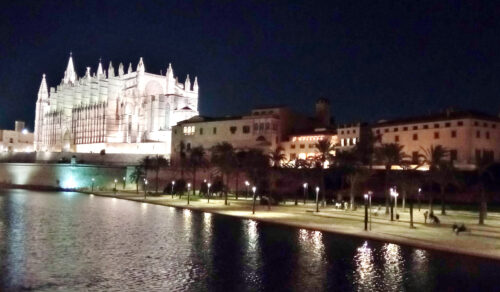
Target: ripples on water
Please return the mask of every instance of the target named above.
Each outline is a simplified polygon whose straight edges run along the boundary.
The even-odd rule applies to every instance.
[[[308,230],[291,228],[180,209],[72,193],[37,193],[25,191],[0,192],[0,290],[73,291],[324,291],[367,291],[496,290],[499,283],[499,263],[403,247],[394,244],[360,240]]]

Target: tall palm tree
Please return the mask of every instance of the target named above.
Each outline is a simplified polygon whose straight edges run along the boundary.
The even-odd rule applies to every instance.
[[[235,160],[235,152],[234,148],[230,143],[226,142],[221,142],[223,143],[219,143],[212,147],[211,151],[212,151],[211,161],[221,174],[223,183],[224,181],[224,176],[226,179],[226,187],[224,191],[225,199],[225,205],[227,205],[228,187],[228,178],[231,172],[234,168]]]
[[[234,170],[235,178],[235,199],[238,200],[239,190],[239,183],[240,173],[242,172],[246,158],[247,151],[237,151],[235,155],[235,166]]]
[[[161,169],[168,166],[169,162],[165,157],[158,155],[155,156],[157,157],[151,158],[151,163],[153,168],[154,166],[156,176],[155,177],[155,193],[158,193],[159,181],[159,175],[160,169]]]
[[[391,172],[392,166],[400,165],[403,161],[408,155],[405,153],[403,151],[404,146],[400,145],[397,143],[386,143],[388,144],[383,144],[375,149],[375,155],[379,163],[383,164],[385,167],[385,183],[384,188],[385,196],[386,214],[390,213],[389,212],[389,177]]]
[[[268,154],[268,158],[271,166],[270,175],[270,197],[272,197],[275,192],[276,184],[277,177],[279,169],[282,165],[282,163],[285,159],[286,157],[284,153],[283,152],[283,148],[278,146],[273,151]]]
[[[148,178],[148,174],[149,170],[153,169],[154,164],[154,160],[149,156],[145,156],[139,162],[144,171],[144,175],[146,179]]]
[[[428,148],[423,150],[424,161],[429,167],[429,173],[431,181],[438,184],[440,188],[441,197],[442,205],[442,214],[445,215],[444,203],[445,189],[450,180],[450,176],[451,168],[447,159],[449,152],[446,148],[440,145],[436,146],[432,145]],[[429,204],[429,211],[433,213],[433,195],[430,191]]]
[[[143,177],[144,179],[144,170],[142,165],[136,165],[131,173],[130,172],[129,178],[130,182],[135,183],[136,185],[136,193],[140,192],[139,191],[139,182]]]
[[[487,216],[487,202],[486,185],[489,180],[492,180],[493,176],[489,169],[491,164],[489,160],[485,159],[484,160],[484,156],[476,159],[476,174],[478,179],[480,192],[479,200],[480,198],[479,207],[479,225],[483,225],[485,220]]]
[[[205,157],[206,153],[203,147],[204,146],[199,146],[192,148],[189,152],[189,154],[187,160],[187,164],[190,169],[192,174],[193,184],[192,194],[195,195],[196,183],[196,179],[197,171],[201,168],[205,167],[209,164]]]
[[[326,192],[325,185],[326,168],[329,167],[334,155],[331,153],[335,151],[335,146],[330,140],[326,139],[318,141],[315,145],[316,150],[318,151],[318,155],[316,157],[317,161],[319,162],[317,166],[320,170],[321,174],[321,180],[322,202],[322,206],[324,207],[326,203],[326,198],[325,194]]]

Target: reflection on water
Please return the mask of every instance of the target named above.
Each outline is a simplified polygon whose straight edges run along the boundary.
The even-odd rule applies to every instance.
[[[497,262],[448,255],[386,243],[367,241],[302,229],[287,227],[199,212],[100,197],[68,193],[37,193],[25,191],[0,192],[0,291],[22,290],[51,291],[105,291],[109,290],[126,291],[134,290],[149,291],[331,291],[472,290],[496,290],[500,282],[499,277],[491,277],[500,267]]]
[[[359,290],[367,291],[371,291],[376,289],[376,269],[374,263],[374,257],[372,248],[369,247],[366,240],[361,247],[357,248],[357,252],[355,256],[354,261],[356,264],[356,270],[355,281],[358,285]]]
[[[401,255],[401,248],[399,245],[387,243],[383,245],[382,249],[384,260],[385,258],[384,266],[384,270],[383,277],[385,284],[386,291],[401,291],[402,289],[403,276],[404,260]]]

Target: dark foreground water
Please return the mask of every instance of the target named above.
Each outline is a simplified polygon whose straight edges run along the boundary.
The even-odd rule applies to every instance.
[[[108,198],[94,197],[73,193],[41,193],[17,190],[0,191],[0,291],[34,290],[39,291],[238,291],[351,291],[500,291],[500,262],[434,252],[392,244],[351,238],[210,214]]]

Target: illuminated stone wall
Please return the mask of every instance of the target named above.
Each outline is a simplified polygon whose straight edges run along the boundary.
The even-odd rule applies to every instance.
[[[94,187],[95,190],[104,188],[111,189],[114,187],[114,178],[118,180],[117,189],[123,189],[123,177],[127,177],[126,189],[134,189],[135,185],[128,183],[128,175],[126,167],[114,167],[87,165],[53,164],[27,163],[0,163],[0,183],[19,185],[41,186],[71,188],[90,188],[92,184],[92,178],[95,178]]]

